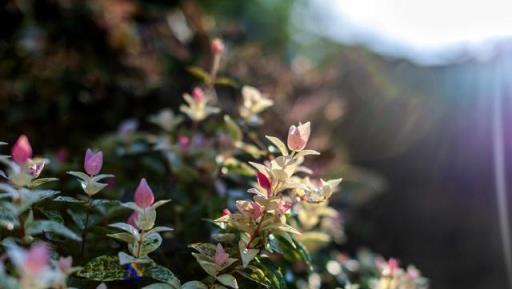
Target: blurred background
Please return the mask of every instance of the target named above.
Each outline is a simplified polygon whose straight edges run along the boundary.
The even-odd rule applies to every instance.
[[[512,20],[507,14],[512,6],[505,1],[459,1],[283,0],[279,1],[135,0],[2,0],[0,7],[0,130],[2,140],[12,143],[20,133],[27,134],[40,154],[78,155],[96,138],[113,131],[147,127],[147,117],[164,107],[179,108],[182,93],[190,90],[196,81],[187,69],[192,65],[207,66],[209,42],[212,37],[222,37],[228,48],[221,72],[242,84],[255,85],[275,100],[276,106],[264,116],[275,121],[267,122],[264,130],[284,135],[289,124],[312,120],[314,135],[312,145],[324,153],[317,166],[333,175],[342,175],[349,183],[343,190],[347,239],[343,250],[351,251],[363,246],[389,257],[398,256],[402,262],[416,264],[431,281],[432,288],[507,288],[510,254],[507,189],[512,176],[508,167],[511,158],[512,136],[511,84]],[[351,178],[363,181],[351,184]]]

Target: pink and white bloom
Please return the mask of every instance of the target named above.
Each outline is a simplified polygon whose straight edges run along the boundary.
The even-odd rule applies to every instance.
[[[286,201],[281,198],[280,200],[279,198],[279,203],[277,208],[275,209],[278,214],[282,214],[286,213],[289,209],[293,207],[294,203],[289,201]]]
[[[205,94],[203,90],[199,87],[195,87],[192,92],[192,96],[195,102],[196,101],[198,103],[202,103],[205,99]]]
[[[57,264],[58,269],[62,272],[66,274],[69,274],[72,270],[72,266],[73,260],[72,256],[67,256],[69,257],[60,257]]]
[[[391,258],[386,261],[385,259],[381,258],[377,258],[376,261],[376,265],[382,275],[387,275],[385,276],[393,275],[400,269],[398,260],[394,258]]]
[[[136,190],[134,197],[135,203],[136,203],[138,207],[143,208],[143,209],[151,207],[151,206],[154,202],[154,195],[145,178],[142,178]]]
[[[97,175],[100,171],[102,167],[103,163],[103,154],[101,151],[95,152],[94,153],[91,149],[87,149],[85,154],[84,163],[84,168],[87,173],[91,176],[93,176]]]
[[[32,275],[36,275],[40,273],[48,267],[50,258],[49,255],[49,250],[47,245],[43,243],[37,243],[31,247],[28,251],[26,256],[22,264],[22,270],[26,273]]]
[[[216,249],[214,257],[214,261],[218,266],[222,266],[228,261],[229,257],[229,256],[225,251],[223,247],[219,242],[216,247]]]
[[[211,53],[216,56],[219,55],[220,55],[224,52],[225,48],[223,41],[219,38],[216,38],[212,40],[210,48],[211,49]]]
[[[407,268],[406,273],[408,278],[412,281],[414,281],[420,278],[421,277],[421,273],[415,266],[409,265]]]
[[[389,269],[390,274],[394,274],[399,268],[399,264],[398,260],[394,258],[390,258],[388,261],[387,266],[388,271]]]
[[[289,149],[295,151],[300,151],[304,149],[305,148],[310,136],[311,131],[310,126],[310,122],[306,122],[308,123],[302,124],[300,122],[298,126],[292,125],[289,129],[288,137],[287,140],[287,144]]]
[[[23,164],[32,157],[32,148],[28,139],[26,135],[21,135],[17,140],[13,147],[12,146],[11,154],[12,158],[18,165],[22,165]]]
[[[48,246],[44,243],[40,242],[34,244],[27,250],[12,244],[8,246],[7,254],[19,273],[19,282],[20,288],[32,288],[36,289],[49,288],[54,281],[55,277],[55,274],[50,265],[50,254]]]

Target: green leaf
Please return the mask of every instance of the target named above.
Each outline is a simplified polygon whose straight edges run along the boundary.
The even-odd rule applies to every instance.
[[[208,289],[208,286],[203,283],[199,281],[189,281],[182,285],[181,289]]]
[[[102,174],[92,177],[92,181],[94,182],[98,182],[102,180],[103,179],[107,178],[111,178],[115,177],[114,175],[110,174]]]
[[[187,68],[187,71],[194,76],[199,79],[206,83],[209,82],[210,82],[211,77],[210,77],[209,73],[208,73],[201,68],[200,67],[192,66]]]
[[[144,276],[170,285],[177,289],[181,288],[181,285],[179,280],[174,274],[172,271],[162,266],[158,265],[154,263],[149,263],[151,264],[144,264]]]
[[[257,146],[243,143],[242,145],[241,143],[241,149],[245,152],[249,154],[254,158],[259,158],[265,155],[267,153],[264,151],[260,150]]]
[[[117,228],[125,231],[129,233],[134,236],[135,239],[138,240],[140,239],[140,235],[137,229],[131,225],[126,223],[115,223],[108,226],[112,227]]]
[[[279,138],[271,136],[265,136],[267,139],[275,145],[283,156],[288,156],[288,151],[286,146]]]
[[[58,191],[50,190],[40,190],[30,191],[25,189],[21,189],[19,190],[23,190],[23,195],[22,202],[18,210],[18,214],[23,212],[34,204],[40,202],[53,196],[60,193]]]
[[[147,232],[148,234],[160,232],[164,232],[173,231],[173,229],[169,227],[161,226],[156,226],[158,227],[154,227],[154,228]]]
[[[276,223],[278,224],[270,224],[269,226],[265,226],[264,229],[267,230],[272,230],[278,232],[286,232],[298,235],[299,235],[303,234],[295,228],[287,224],[280,223],[282,224]]]
[[[311,256],[308,251],[306,247],[300,242],[296,240],[294,240],[295,245],[296,247],[296,251],[300,256],[302,261],[307,264],[310,268],[311,271],[312,269],[312,261]]]
[[[124,280],[125,274],[125,270],[123,266],[119,264],[119,260],[117,256],[101,256],[93,259],[88,263],[79,271],[77,272],[77,276],[97,281],[107,281]]]
[[[320,153],[314,150],[306,150],[308,149],[300,151],[296,154],[296,158],[299,158],[304,157],[310,155],[320,155]]]
[[[123,211],[125,211],[125,208],[120,204],[122,204],[120,201],[116,200],[99,199],[95,199],[93,200],[92,201],[91,206],[102,215],[106,217],[108,217],[114,215]]]
[[[265,288],[269,288],[272,284],[270,280],[265,274],[265,272],[261,269],[255,266],[250,265],[243,271],[237,271],[237,273],[249,280],[254,282],[265,287]]]
[[[85,212],[84,212],[80,210],[76,210],[68,209],[67,212],[71,217],[73,221],[78,227],[78,228],[82,230],[85,228],[85,224],[84,224],[86,216]]]
[[[285,259],[291,262],[299,262],[297,261],[304,262],[312,270],[312,262],[310,254],[302,243],[298,241],[293,239],[289,239],[279,234],[274,234],[274,242],[278,242],[280,247],[282,251],[281,253]]]
[[[203,269],[203,270],[211,276],[214,277],[218,274],[221,268],[216,264],[213,262],[211,258],[206,256],[202,254],[192,253],[192,254],[196,259],[199,264]]]
[[[259,250],[257,249],[247,249],[245,244],[241,241],[239,243],[239,247],[240,255],[242,260],[242,264],[244,268],[252,261],[259,252]]]
[[[66,227],[64,225],[54,221],[44,220],[38,220],[32,222],[28,224],[26,228],[26,233],[29,235],[35,235],[43,233],[52,233],[57,234],[76,241],[80,241],[82,239],[78,235]]]
[[[0,202],[0,226],[5,228],[9,230],[12,230],[13,228],[18,226],[19,224],[17,216],[17,210],[13,203],[7,202]]]
[[[160,246],[162,242],[162,237],[157,233],[152,233],[144,236],[144,241],[142,247],[140,251],[140,256],[145,256],[150,253],[158,249]]]
[[[120,265],[124,265],[132,263],[149,263],[153,262],[149,257],[141,258],[136,258],[123,252],[119,252],[118,254],[119,262]]]
[[[222,77],[216,79],[215,84],[220,85],[230,86],[235,87],[237,86],[237,83],[233,80],[228,78]]]
[[[42,208],[38,208],[49,220],[57,222],[63,224],[64,222],[64,220],[62,216],[60,211],[48,209],[44,207]]]
[[[242,137],[243,137],[242,131],[235,121],[233,121],[228,115],[224,115],[224,119],[226,126],[227,131],[233,143],[238,143],[242,141]]]
[[[53,201],[57,202],[72,203],[85,203],[85,201],[81,200],[68,196],[58,196],[54,198]]]
[[[259,258],[259,257],[254,260],[256,260],[255,264],[257,264],[257,267],[264,271],[266,277],[267,276],[268,277],[271,283],[273,288],[279,289],[283,289],[287,288],[286,283],[286,281],[281,269],[277,266],[270,260],[267,258]]]
[[[51,182],[58,181],[58,178],[39,178],[41,179],[37,179],[31,182],[30,186],[32,187],[36,187],[46,183]]]
[[[68,171],[67,174],[74,176],[84,181],[87,181],[91,178],[88,175],[82,172],[78,171]]]
[[[124,242],[129,243],[129,244],[134,242],[135,241],[134,237],[131,234],[123,232],[122,233],[108,234],[107,236]]]
[[[194,244],[190,244],[188,247],[192,248],[199,252],[201,254],[209,256],[213,256],[214,255],[216,250],[216,246],[210,243],[192,243]]]
[[[229,274],[223,274],[216,277],[218,281],[224,285],[225,285],[232,288],[238,289],[238,284],[236,279],[233,275]]]
[[[171,201],[170,199],[166,200],[160,200],[155,202],[155,203],[150,207],[155,209]]]

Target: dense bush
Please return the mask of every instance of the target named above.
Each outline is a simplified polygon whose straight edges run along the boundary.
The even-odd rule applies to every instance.
[[[218,76],[224,49],[223,41],[216,39],[210,44],[213,61],[209,72],[196,67],[189,70],[202,82],[190,94],[183,94],[184,104],[180,107],[181,115],[167,108],[148,120],[156,126],[145,131],[137,131],[135,121],[126,121],[118,132],[103,137],[97,141],[98,151],[88,149],[85,153],[82,172],[62,154],[56,154],[52,160],[34,157],[29,140],[24,134],[12,145],[10,156],[2,156],[0,160],[4,165],[6,182],[0,184],[0,211],[1,241],[0,286],[7,289],[80,288],[217,288],[343,288],[410,289],[427,287],[426,281],[413,266],[402,270],[395,259],[386,260],[362,250],[354,260],[338,252],[337,245],[344,240],[341,214],[329,205],[329,199],[341,183],[341,179],[319,180],[304,161],[320,153],[306,148],[311,134],[311,124],[307,122],[290,126],[286,141],[274,136],[261,137],[259,130],[262,120],[259,115],[274,103],[254,87],[241,86],[242,101],[225,100],[216,88],[223,86],[239,89],[231,79]],[[39,177],[51,173],[60,178]]]

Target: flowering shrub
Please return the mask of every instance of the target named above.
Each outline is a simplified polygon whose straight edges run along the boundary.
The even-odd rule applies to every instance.
[[[0,184],[0,220],[3,255],[0,259],[0,288],[11,289],[143,287],[147,289],[260,288],[332,288],[336,287],[357,288],[347,270],[355,269],[341,258],[332,260],[318,259],[321,249],[342,241],[344,236],[339,212],[329,206],[329,199],[338,189],[342,179],[323,180],[314,177],[314,172],[305,165],[305,160],[320,153],[307,148],[311,133],[310,121],[290,126],[286,140],[268,135],[261,142],[257,129],[263,121],[259,115],[274,103],[257,89],[246,85],[241,87],[242,101],[235,111],[228,106],[223,110],[215,87],[220,85],[237,88],[236,81],[218,76],[225,49],[222,40],[216,39],[211,43],[212,66],[208,72],[194,66],[189,71],[201,80],[202,84],[183,96],[185,103],[179,109],[185,115],[176,115],[172,110],[164,110],[148,120],[160,128],[157,132],[137,132],[137,122],[130,121],[123,124],[119,132],[98,141],[103,151],[86,150],[83,162],[83,171],[68,171],[68,175],[76,178],[83,194],[73,190],[73,184],[64,192],[39,187],[55,184],[57,178],[39,178],[49,160],[32,157],[32,149],[27,136],[21,136],[12,147],[11,154],[0,158],[6,169],[2,174],[6,181]],[[356,281],[364,288],[385,289],[407,289],[424,288],[426,283],[415,268],[401,269],[393,259],[387,262],[375,259],[372,274],[361,273]],[[122,166],[112,171],[116,174],[101,174],[105,157],[107,162],[114,157],[122,158]],[[163,185],[174,189],[166,194],[155,194],[145,177],[160,180]],[[139,180],[135,191],[116,195],[116,190],[124,191],[122,184],[133,182]],[[187,257],[189,250],[196,262],[192,264]],[[168,205],[170,196],[174,198],[173,207]],[[136,167],[129,162],[141,160]],[[152,171],[146,175],[138,174],[144,171]]]

